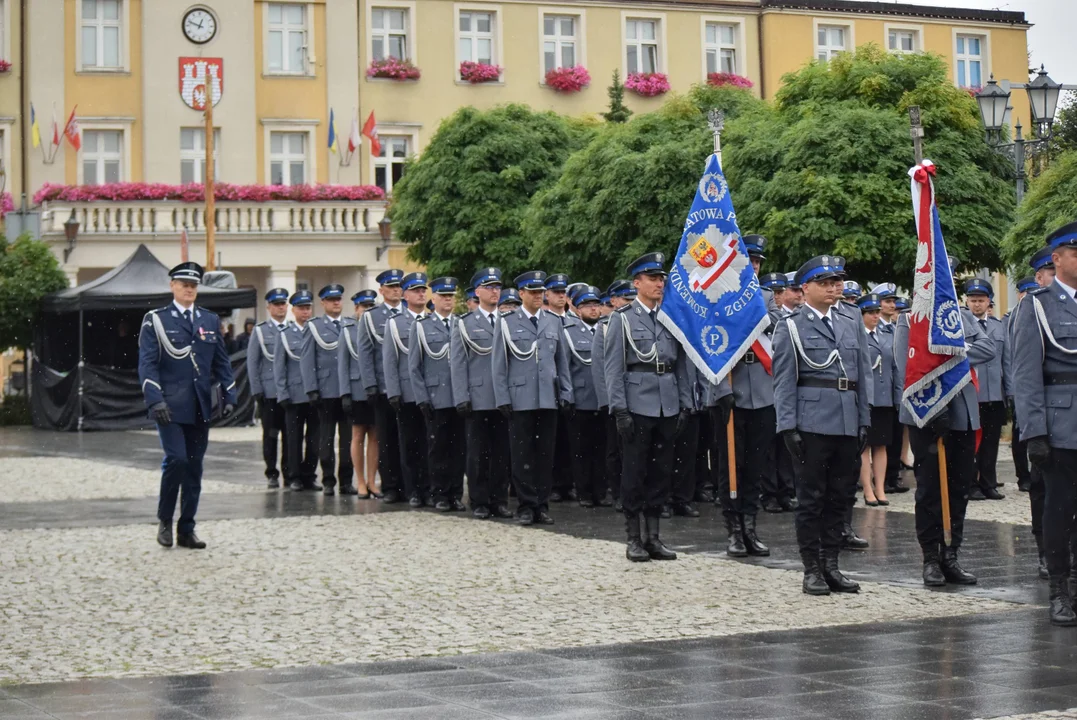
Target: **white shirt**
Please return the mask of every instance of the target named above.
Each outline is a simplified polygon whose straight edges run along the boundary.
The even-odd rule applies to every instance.
[[[1064,291],[1070,296],[1071,300],[1077,300],[1077,289],[1074,288],[1067,285],[1057,278],[1056,274],[1055,280]]]
[[[489,312],[480,306],[478,309],[483,316],[486,322],[490,323],[492,318],[495,320],[497,319],[496,311]]]
[[[520,308],[527,319],[535,318],[538,317],[538,313],[533,314],[527,311],[526,308],[521,305]],[[541,307],[539,312],[541,312]]]
[[[413,319],[418,319],[420,316],[420,314],[413,311],[409,308],[407,308],[407,312],[410,314]]]
[[[833,324],[833,320],[832,307],[828,307],[825,313],[821,312],[809,304],[805,303],[805,306],[820,316],[820,319],[825,319],[829,321]]]
[[[175,300],[173,300],[173,306],[179,311],[181,318],[185,312],[191,312],[192,323],[194,316],[194,305],[186,309]]]

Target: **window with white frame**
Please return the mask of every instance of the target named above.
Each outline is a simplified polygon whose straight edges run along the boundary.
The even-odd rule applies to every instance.
[[[88,185],[123,182],[123,130],[82,130],[82,140],[81,158],[83,175],[82,183]]]
[[[816,56],[819,61],[827,62],[841,52],[848,50],[847,44],[848,30],[846,26],[819,25],[817,29],[816,50]]]
[[[979,88],[983,86],[983,53],[984,37],[975,35],[956,35],[956,65],[958,86],[966,88]]]
[[[180,150],[181,184],[196,183],[203,183],[205,179],[205,128],[180,128]],[[220,129],[215,127],[213,152],[214,162],[214,180],[219,179],[219,169]]]
[[[626,65],[628,73],[650,73],[659,72],[659,61],[658,20],[652,19],[630,19],[625,20]]]
[[[307,180],[307,163],[308,133],[304,131],[271,131],[270,136],[270,184],[287,186],[305,184]]]
[[[470,61],[483,64],[494,64],[494,25],[496,18],[494,12],[460,11],[458,24],[459,32],[458,48],[459,62]]]
[[[547,14],[543,16],[543,61],[544,73],[559,68],[570,68],[578,65],[577,51],[579,18],[575,16]]]
[[[385,8],[373,7],[371,11],[371,43],[373,60],[383,60],[390,57],[400,60],[410,60],[408,31],[409,25],[408,10],[404,8]]]
[[[375,185],[383,189],[386,195],[391,195],[393,186],[403,177],[404,165],[410,151],[410,136],[391,136],[381,135],[379,138],[381,142],[381,152],[374,160],[374,167]]]
[[[890,29],[888,32],[888,48],[891,52],[902,53],[914,53],[919,51],[919,35],[918,31],[910,29]]]
[[[300,74],[306,72],[307,39],[308,23],[306,4],[290,3],[269,3],[267,8],[268,20],[268,29],[266,40],[267,67],[270,72]]]
[[[122,54],[121,39],[122,25],[121,10],[122,0],[81,0],[81,64],[83,68],[97,68],[108,69],[122,67]]]
[[[705,27],[705,46],[707,73],[737,73],[737,25],[724,23],[707,23]]]

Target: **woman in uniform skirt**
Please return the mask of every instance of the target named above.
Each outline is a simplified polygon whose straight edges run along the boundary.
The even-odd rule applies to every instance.
[[[352,460],[357,478],[358,499],[382,498],[382,494],[375,489],[375,480],[378,463],[378,449],[373,406],[368,399],[357,400],[353,399],[351,405],[352,436],[351,449]],[[364,290],[355,294],[352,299],[355,305],[354,316],[357,323],[364,312],[375,306],[376,294],[373,290]],[[348,352],[345,347],[341,352]]]
[[[887,463],[887,447],[891,442],[897,417],[896,404],[899,400],[895,379],[895,361],[893,351],[893,335],[878,330],[881,301],[879,294],[872,293],[863,296],[856,301],[861,313],[865,332],[868,337],[871,375],[873,382],[873,396],[867,442],[861,457],[860,478],[865,504],[869,506],[889,505],[884,488]]]

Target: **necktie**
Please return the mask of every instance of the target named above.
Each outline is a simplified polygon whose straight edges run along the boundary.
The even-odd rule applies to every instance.
[[[282,331],[285,329],[285,325],[282,323],[281,323],[277,325],[277,329],[280,331]]]
[[[538,327],[538,321],[537,316],[533,316],[529,318],[536,331]]]
[[[875,332],[877,331],[871,330],[873,331],[869,331],[869,335],[872,340],[874,341],[876,336],[875,337]]]
[[[187,310],[184,310],[183,315],[185,321],[190,325],[192,321],[191,312],[188,308]]]
[[[339,330],[340,328],[340,321],[338,320],[333,320],[333,323],[336,329]]]
[[[979,324],[984,331],[986,332],[987,330],[987,326],[986,319],[979,319]]]
[[[392,308],[390,311],[390,317],[395,317],[400,313],[400,309],[398,308]]]
[[[449,322],[448,318],[443,318],[443,322],[446,332],[449,332]]]
[[[653,324],[656,320],[656,310],[653,309],[649,311],[649,315],[652,322]]]
[[[495,327],[495,322],[494,313],[490,313],[488,316],[489,321],[492,329]]]
[[[821,318],[824,325],[828,330],[833,335],[833,328],[829,317],[824,316]]]

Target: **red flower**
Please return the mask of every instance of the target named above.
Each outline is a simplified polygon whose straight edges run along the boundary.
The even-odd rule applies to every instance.
[[[198,203],[203,201],[205,196],[204,186],[196,183],[184,185],[171,185],[156,183],[117,183],[98,185],[71,186],[59,184],[45,183],[32,199],[35,205],[50,201],[74,202],[117,201],[121,202],[138,201],[174,201],[188,203]],[[277,186],[253,185],[237,185],[218,182],[215,186],[215,200],[223,202],[247,202],[260,203],[278,201],[314,202],[319,201],[375,201],[384,199],[384,192],[378,186],[316,185]]]
[[[573,67],[552,69],[546,73],[545,80],[546,85],[559,92],[567,93],[578,92],[589,85],[591,79],[587,70],[582,65]]]
[[[502,72],[501,66],[482,63],[477,63],[470,61],[465,61],[460,64],[459,71],[461,79],[473,84],[498,81]]]
[[[392,57],[379,60],[374,60],[366,72],[367,78],[386,78],[399,81],[418,80],[421,75],[420,69],[407,60],[402,60]]]
[[[6,73],[12,69],[12,62],[5,60],[0,60],[0,73]]]
[[[652,97],[666,93],[670,90],[670,86],[667,76],[663,73],[630,73],[626,79],[624,84],[626,88],[644,97]]]
[[[753,84],[748,78],[732,73],[708,73],[707,80],[708,85],[717,87],[730,86],[747,89],[753,88]]]

